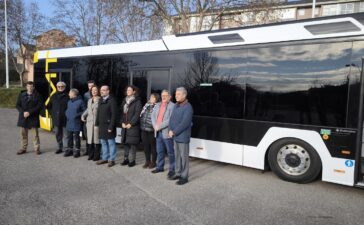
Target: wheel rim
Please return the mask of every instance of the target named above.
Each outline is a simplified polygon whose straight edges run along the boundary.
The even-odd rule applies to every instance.
[[[287,144],[289,145],[285,145],[278,151],[277,158],[277,162],[280,168],[286,173],[293,176],[298,176],[303,174],[309,169],[311,160],[310,156],[307,150],[301,146],[294,144]]]

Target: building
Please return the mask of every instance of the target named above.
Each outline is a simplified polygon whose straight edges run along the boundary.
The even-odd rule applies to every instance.
[[[307,19],[312,17],[312,0],[272,0],[270,1],[257,1],[243,7],[226,9],[218,17],[217,13],[207,12],[203,18],[202,24],[200,21],[200,15],[196,13],[189,14],[189,32],[195,32],[209,30],[213,30],[229,28],[243,26],[247,26],[293,20]],[[354,13],[359,12],[364,12],[364,0],[316,0],[315,17],[319,17]],[[164,35],[170,35],[174,33],[173,28],[165,22],[164,27]],[[173,18],[177,26],[179,26],[178,22],[179,18],[177,16]],[[177,27],[178,33],[183,33],[181,28]]]

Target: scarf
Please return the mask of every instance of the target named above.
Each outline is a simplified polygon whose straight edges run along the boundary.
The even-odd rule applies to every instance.
[[[140,117],[142,117],[142,116],[148,108],[148,107],[152,106],[154,109],[154,105],[156,105],[149,102],[147,102],[144,106],[141,112]]]
[[[135,99],[135,96],[128,96],[125,98],[125,102],[126,102],[123,107],[123,111],[125,115],[127,112],[128,112],[131,101],[132,103]]]

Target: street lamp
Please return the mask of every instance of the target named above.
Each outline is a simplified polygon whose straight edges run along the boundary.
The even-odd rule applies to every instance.
[[[315,12],[316,4],[316,0],[313,0],[312,7],[312,18],[315,18]]]
[[[7,0],[4,0],[4,4],[5,18],[5,58],[6,74],[6,87],[8,90],[9,86],[9,76],[8,59],[8,49],[7,32]]]

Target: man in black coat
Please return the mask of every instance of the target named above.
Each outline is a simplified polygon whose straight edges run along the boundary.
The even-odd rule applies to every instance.
[[[51,112],[52,121],[55,131],[55,135],[58,146],[58,148],[55,153],[59,154],[63,152],[63,143],[67,143],[66,121],[65,112],[67,108],[67,103],[69,99],[69,97],[65,90],[66,90],[66,85],[64,82],[60,81],[56,84],[57,90],[57,92],[51,97],[48,106],[47,104],[47,109]],[[63,139],[64,136],[64,141]]]
[[[21,137],[20,141],[21,143],[21,147],[17,154],[20,155],[26,153],[27,148],[28,144],[28,131],[31,130],[33,135],[33,139],[34,149],[37,155],[41,154],[40,149],[40,145],[39,134],[38,129],[40,125],[39,118],[39,114],[42,107],[42,101],[41,97],[38,92],[34,88],[34,83],[30,81],[26,83],[26,91],[22,91],[19,95],[17,100],[16,107],[19,112],[19,114],[17,126],[21,127]]]
[[[115,141],[116,133],[117,108],[115,100],[109,95],[110,91],[108,86],[106,84],[100,88],[101,98],[99,104],[95,125],[99,127],[99,136],[102,147],[102,160],[97,161],[97,165],[108,163],[108,167],[111,167],[115,165],[116,149]],[[109,154],[107,153],[109,148]]]

